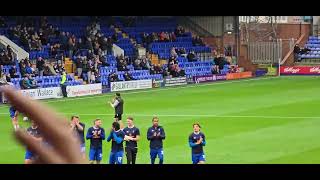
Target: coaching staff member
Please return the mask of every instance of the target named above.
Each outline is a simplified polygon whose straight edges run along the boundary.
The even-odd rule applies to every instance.
[[[115,113],[114,120],[120,124],[120,129],[123,129],[124,127],[124,126],[121,120],[122,120],[123,109],[124,101],[121,97],[120,93],[116,93],[116,95],[112,102],[109,101],[108,103],[115,109]]]

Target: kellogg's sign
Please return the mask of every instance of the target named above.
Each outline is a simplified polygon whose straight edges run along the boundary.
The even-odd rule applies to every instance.
[[[320,75],[320,66],[281,66],[280,69],[280,73],[283,75]]]

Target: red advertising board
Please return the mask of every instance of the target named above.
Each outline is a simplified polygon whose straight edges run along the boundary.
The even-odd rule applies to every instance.
[[[320,66],[281,66],[280,69],[280,73],[284,75],[320,75]]]

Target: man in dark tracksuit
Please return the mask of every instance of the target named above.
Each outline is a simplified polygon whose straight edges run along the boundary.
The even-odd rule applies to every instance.
[[[125,135],[123,131],[120,128],[120,126],[118,122],[113,122],[112,127],[112,132],[111,130],[109,137],[108,135],[107,142],[108,142],[112,141],[111,150],[111,152],[109,158],[109,164],[122,164],[123,152],[123,143]]]
[[[125,137],[124,139],[126,142],[125,148],[127,159],[127,164],[135,164],[137,151],[138,151],[137,142],[139,140],[140,136],[140,132],[138,128],[134,126],[132,117],[128,117],[127,119],[128,127],[124,128],[123,131],[125,133]]]
[[[158,125],[159,121],[160,120],[156,117],[154,117],[152,121],[153,122],[153,126],[148,129],[147,135],[147,139],[150,140],[150,152],[151,164],[154,164],[157,156],[159,157],[159,164],[163,164],[163,142],[162,142],[165,138],[165,132],[163,128],[163,127]]]
[[[116,123],[117,121],[120,125],[120,129],[123,129],[124,126],[121,120],[122,120],[123,108],[124,102],[125,101],[121,98],[120,93],[116,93],[116,96],[111,104],[111,102],[108,103],[115,109],[115,114],[114,118]]]
[[[90,139],[90,143],[89,160],[91,164],[93,164],[95,160],[97,164],[100,164],[100,162],[102,159],[102,142],[105,138],[105,132],[103,128],[101,127],[102,123],[100,119],[96,119],[95,121],[94,119],[94,126],[89,128],[87,132],[86,138],[87,140]]]
[[[205,136],[200,130],[201,127],[199,123],[194,123],[193,125],[194,131],[189,137],[189,145],[192,149],[192,160],[193,164],[204,164],[205,162],[205,155],[202,147],[206,145]]]

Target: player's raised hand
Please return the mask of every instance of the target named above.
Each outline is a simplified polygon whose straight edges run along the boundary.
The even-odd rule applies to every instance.
[[[0,88],[0,89],[4,94],[11,104],[16,107],[18,111],[23,113],[33,120],[37,123],[39,128],[42,133],[44,141],[50,143],[50,148],[47,146],[39,146],[39,142],[38,142],[23,130],[19,130],[15,132],[15,137],[32,152],[38,155],[40,157],[34,161],[35,163],[48,164],[56,164],[69,163],[74,164],[87,163],[87,161],[82,158],[80,150],[80,143],[78,139],[70,131],[70,126],[67,120],[59,115],[43,104],[38,101],[32,99],[24,96],[20,93],[14,89],[8,86],[4,86]]]

